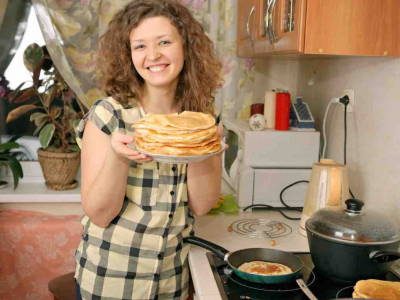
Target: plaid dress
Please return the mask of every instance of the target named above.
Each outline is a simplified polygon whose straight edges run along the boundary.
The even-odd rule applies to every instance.
[[[130,165],[125,198],[120,212],[107,228],[101,228],[92,223],[88,216],[83,217],[82,222],[84,233],[75,255],[76,261],[75,279],[80,286],[83,299],[127,299],[131,300],[166,299],[186,299],[188,295],[189,275],[187,256],[190,246],[183,243],[183,238],[193,234],[194,214],[189,210],[186,180],[187,164],[170,164],[153,162],[141,164],[132,161]],[[132,125],[145,115],[141,108],[122,104],[109,97],[96,102],[77,127],[77,141],[80,146],[87,118],[106,134],[110,135],[118,130],[133,136]]]

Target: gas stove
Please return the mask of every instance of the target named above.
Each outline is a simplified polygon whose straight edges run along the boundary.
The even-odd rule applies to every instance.
[[[308,298],[301,290],[295,281],[283,284],[269,285],[253,283],[244,280],[235,275],[226,262],[222,261],[212,253],[208,251],[207,256],[209,262],[220,293],[223,300],[240,300],[244,299],[263,300],[267,299],[270,300],[308,300]],[[320,300],[351,298],[353,291],[353,285],[334,282],[322,276],[315,270],[309,253],[293,253],[302,259],[304,263],[303,271],[299,273],[298,278],[302,278],[314,295]],[[400,281],[400,275],[390,271],[383,280]]]

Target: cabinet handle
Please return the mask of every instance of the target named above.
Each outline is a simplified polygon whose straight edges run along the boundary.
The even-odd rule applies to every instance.
[[[271,38],[270,34],[269,25],[270,13],[269,13],[271,5],[272,5],[273,0],[268,0],[268,4],[265,17],[265,29],[268,35],[268,38],[271,44]]]
[[[255,7],[253,6],[249,13],[247,22],[246,27],[248,37],[250,40],[252,47],[253,45],[253,41],[250,34],[250,19],[255,9]]]
[[[269,23],[268,27],[270,40],[270,43],[273,44],[276,42],[276,38],[275,34],[273,30],[273,10],[276,3],[276,0],[273,0],[270,6],[270,15],[268,19]]]

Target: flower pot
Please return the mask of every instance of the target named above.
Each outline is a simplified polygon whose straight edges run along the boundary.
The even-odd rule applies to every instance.
[[[45,180],[45,183],[48,189],[61,191],[66,190],[75,189],[77,186],[77,181],[75,180],[80,163],[80,152],[61,153],[55,152],[47,151],[40,147],[37,151],[38,155],[38,159],[42,169]]]

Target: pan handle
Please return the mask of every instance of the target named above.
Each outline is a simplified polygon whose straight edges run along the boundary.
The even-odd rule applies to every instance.
[[[187,237],[183,239],[185,243],[187,243],[202,247],[214,253],[219,259],[224,260],[226,255],[229,251],[222,247],[206,240],[202,239],[198,237]]]
[[[315,296],[309,289],[305,283],[303,279],[297,279],[296,282],[297,282],[299,286],[302,290],[307,296],[310,300],[318,300]]]
[[[400,253],[395,251],[373,251],[375,252],[371,252],[369,256],[370,260],[375,263],[383,263],[395,261],[395,260],[400,259]]]

